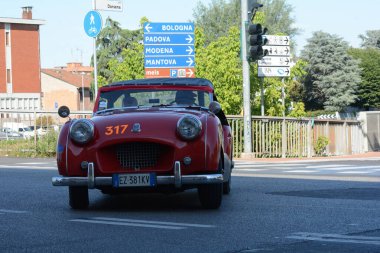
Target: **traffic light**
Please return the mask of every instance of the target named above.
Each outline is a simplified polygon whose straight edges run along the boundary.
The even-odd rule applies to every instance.
[[[267,32],[267,28],[262,28],[262,24],[252,24],[248,26],[248,60],[251,62],[262,59],[262,58],[268,54],[268,51],[263,49],[263,47],[261,47],[268,43],[268,40],[262,36]]]
[[[247,26],[247,49],[248,61],[252,62],[258,60],[262,59],[268,52],[261,47],[266,44],[268,40],[262,36],[267,32],[266,28],[263,29],[261,24],[255,24],[253,23]],[[256,13],[259,8],[264,7],[256,0],[247,0],[248,8],[248,14],[249,20],[253,22]]]

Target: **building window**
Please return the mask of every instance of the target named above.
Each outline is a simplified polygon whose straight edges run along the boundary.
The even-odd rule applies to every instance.
[[[10,33],[8,32],[5,33],[6,46],[10,46]]]
[[[12,70],[8,69],[6,71],[6,79],[7,83],[11,83],[11,71]]]

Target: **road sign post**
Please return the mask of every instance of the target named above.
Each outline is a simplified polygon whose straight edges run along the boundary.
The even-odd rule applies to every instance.
[[[285,118],[285,88],[284,77],[290,77],[290,40],[288,36],[280,36],[267,35],[263,36],[267,39],[267,45],[262,47],[268,51],[268,55],[258,62],[258,76],[263,78],[264,77],[282,77],[281,97],[283,110],[282,133],[282,157],[285,158],[286,157],[287,147],[286,125]]]
[[[169,78],[190,77],[195,77],[195,50],[194,43],[195,39],[194,32],[194,23],[152,23],[148,22],[143,25],[144,31],[144,56],[145,78],[156,78],[165,77]]]

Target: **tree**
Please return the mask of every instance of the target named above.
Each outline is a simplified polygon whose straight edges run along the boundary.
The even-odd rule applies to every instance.
[[[193,15],[195,19],[194,24],[198,27],[202,29],[205,35],[204,43],[207,45],[214,41],[218,38],[227,35],[229,30],[232,26],[239,27],[241,22],[240,15],[240,0],[233,0],[227,3],[226,0],[212,0],[208,7],[204,4],[202,2],[198,2],[197,6],[193,11]]]
[[[215,41],[206,46],[204,46],[205,35],[202,29],[196,28],[196,40],[195,44],[196,50],[196,76],[206,78],[213,82],[214,87],[225,113],[230,114],[240,114],[242,109],[242,70],[240,56],[240,43],[239,36],[240,32],[237,27],[232,27],[229,31],[227,36],[220,37]]]
[[[241,0],[231,0],[227,3],[226,0],[214,0],[207,6],[200,2],[199,2],[193,13],[195,25],[203,30],[205,34],[205,41],[206,45],[217,39],[218,37],[225,36],[231,27],[241,27]],[[299,33],[299,29],[294,27],[295,20],[291,15],[293,8],[286,0],[263,0],[258,2],[264,3],[264,7],[260,9],[264,14],[264,19],[262,24],[269,29],[270,34],[284,34],[293,37]]]
[[[99,34],[97,38],[97,61],[99,78],[98,78],[100,86],[103,84],[111,82],[114,78],[114,73],[109,69],[108,65],[110,61],[116,59],[121,61],[121,55],[124,49],[131,47],[133,47],[134,43],[138,42],[142,40],[142,32],[140,29],[136,30],[132,30],[122,29],[117,21],[115,21],[108,17],[105,26]]]
[[[367,109],[372,108],[380,108],[380,50],[372,48],[366,49],[350,49],[348,53],[356,59],[360,60],[361,77],[362,81],[359,85],[358,93],[358,105]]]
[[[362,43],[361,46],[367,48],[376,48],[380,49],[380,30],[370,30],[365,32],[367,33],[364,35],[359,35],[359,39],[360,37],[362,39]]]
[[[312,37],[301,53],[301,56],[308,64],[306,68],[308,74],[305,82],[306,94],[306,104],[309,109],[318,109],[323,108],[327,110],[341,111],[345,107],[354,103],[357,97],[356,93],[357,87],[361,80],[358,61],[353,59],[347,52],[349,47],[347,42],[343,41],[340,37],[319,31],[314,33]]]

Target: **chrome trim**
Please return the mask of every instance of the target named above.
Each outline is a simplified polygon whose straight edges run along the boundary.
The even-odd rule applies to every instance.
[[[180,162],[178,161],[175,162],[174,171],[174,184],[176,188],[181,188],[182,184],[181,179],[181,171]]]
[[[92,163],[88,163],[88,188],[90,189],[94,189],[95,187],[95,180],[94,167],[94,163],[90,162]]]
[[[204,184],[223,183],[223,174],[206,174],[204,175],[185,175],[181,176],[181,185],[195,185]],[[88,177],[65,177],[60,176],[52,178],[52,186],[89,186],[89,181]],[[175,176],[157,176],[157,185],[174,185],[176,181]],[[112,186],[112,177],[94,177],[94,186]]]

